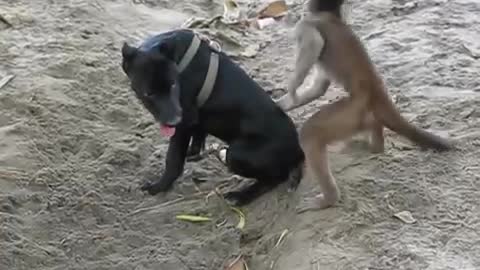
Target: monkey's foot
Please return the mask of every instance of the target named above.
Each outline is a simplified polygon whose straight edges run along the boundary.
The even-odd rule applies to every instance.
[[[296,208],[296,213],[301,213],[312,210],[322,210],[330,207],[334,205],[335,201],[327,200],[324,195],[325,194],[320,194],[312,198],[308,198],[303,200],[300,205]]]
[[[378,143],[370,142],[369,145],[370,152],[373,154],[379,154],[384,153],[385,149],[384,148],[384,144],[382,143]]]
[[[375,136],[373,133],[368,139],[368,143],[369,147],[371,153],[375,154],[379,154],[384,153],[385,149],[384,143],[385,145],[384,139],[382,134],[381,136],[379,135]]]

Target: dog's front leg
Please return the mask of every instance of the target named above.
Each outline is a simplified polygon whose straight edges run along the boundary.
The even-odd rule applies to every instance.
[[[178,127],[174,136],[170,140],[166,158],[165,170],[162,176],[158,181],[150,182],[150,181],[144,184],[141,189],[144,191],[148,191],[149,194],[154,195],[160,192],[164,192],[171,188],[173,183],[183,172],[185,161],[186,156],[189,143],[191,136],[191,130],[187,128],[182,128]]]
[[[193,131],[192,136],[192,141],[190,147],[187,152],[186,159],[187,162],[193,162],[201,160],[203,158],[201,152],[205,149],[205,145],[207,134],[201,127],[198,127]]]

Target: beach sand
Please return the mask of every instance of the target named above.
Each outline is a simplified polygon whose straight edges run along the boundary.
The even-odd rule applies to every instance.
[[[419,126],[455,140],[460,150],[443,153],[424,151],[392,132],[387,132],[385,154],[370,155],[360,137],[352,143],[332,145],[330,161],[342,195],[341,201],[333,208],[296,215],[294,210],[303,196],[313,196],[320,191],[313,179],[305,179],[297,192],[288,193],[283,185],[242,209],[247,218],[244,230],[236,229],[237,215],[225,209],[216,196],[205,197],[216,186],[232,187],[240,183],[212,154],[197,163],[188,163],[183,174],[170,192],[153,197],[139,192],[139,187],[146,179],[159,176],[163,170],[167,141],[160,136],[158,127],[136,99],[120,66],[122,42],[137,44],[149,35],[177,27],[191,16],[208,17],[224,13],[221,1],[198,0],[188,1],[146,0],[139,4],[124,0],[87,1],[83,0],[56,1],[2,0],[0,13],[10,24],[0,22],[0,79],[11,74],[15,76],[0,92],[0,269],[25,269],[58,270],[69,269],[182,270],[221,269],[227,260],[244,253],[251,270],[356,269],[471,270],[480,269],[480,53],[480,5],[477,0],[447,1],[438,0],[410,1],[358,1],[349,4],[347,18],[363,41],[403,115]],[[293,66],[293,43],[291,31],[302,7],[289,0],[289,19],[261,30],[235,31],[235,27],[225,32],[235,37],[238,43],[223,46],[267,91],[284,87]],[[343,94],[335,85],[325,97],[290,113],[298,126],[322,104]],[[176,220],[176,214],[209,215],[212,222],[192,223]],[[417,222],[409,225],[393,215],[408,210]],[[278,239],[286,229],[287,234],[277,246]],[[210,137],[208,143],[218,142]]]

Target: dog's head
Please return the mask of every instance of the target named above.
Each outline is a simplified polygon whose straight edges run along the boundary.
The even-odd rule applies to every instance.
[[[175,62],[169,56],[168,47],[162,46],[149,50],[140,50],[124,42],[122,49],[122,68],[129,78],[131,87],[139,99],[161,125],[165,127],[176,127],[182,120],[182,109],[180,101],[180,88],[178,78],[178,71]]]

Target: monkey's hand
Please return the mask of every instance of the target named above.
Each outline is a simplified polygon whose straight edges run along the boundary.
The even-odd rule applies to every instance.
[[[291,91],[293,92],[289,92],[288,94],[290,97],[294,105],[296,105],[300,102],[299,101],[298,95],[296,91]]]
[[[298,95],[295,93],[288,92],[283,96],[275,101],[275,102],[281,109],[285,111],[289,111],[297,107],[298,103]]]

